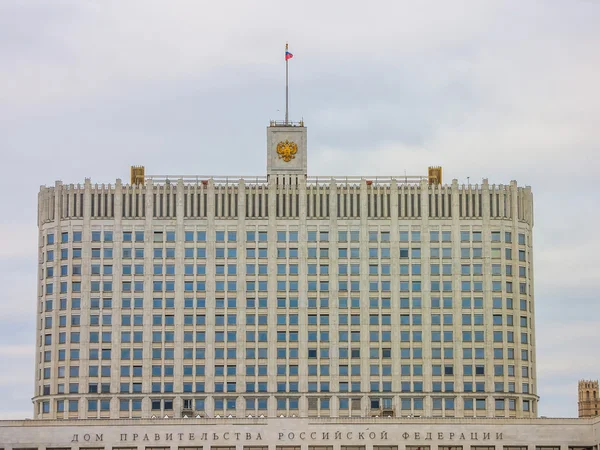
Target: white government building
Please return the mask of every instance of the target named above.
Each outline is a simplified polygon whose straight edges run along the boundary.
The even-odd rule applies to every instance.
[[[307,177],[307,135],[304,123],[272,122],[267,129],[267,177],[146,176],[142,167],[133,167],[131,184],[93,185],[88,178],[83,185],[42,186],[39,196],[39,277],[34,421],[0,421],[2,449],[79,449],[329,450],[457,450],[598,448],[600,419],[537,419],[532,243],[533,209],[531,188],[510,184],[443,185],[441,168],[431,167],[427,176],[369,177]]]

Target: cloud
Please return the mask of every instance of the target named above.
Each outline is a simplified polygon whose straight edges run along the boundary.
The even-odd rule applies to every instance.
[[[32,408],[18,411],[0,412],[0,420],[18,420],[31,419],[32,415],[32,411],[33,405]]]
[[[35,347],[32,345],[5,345],[0,348],[0,357],[22,358],[31,359],[35,351]]]
[[[5,223],[0,224],[0,235],[5,236],[10,236],[10,239],[6,239],[0,247],[0,258],[18,258],[27,257],[37,259],[37,239],[38,233],[36,223],[19,224]]]

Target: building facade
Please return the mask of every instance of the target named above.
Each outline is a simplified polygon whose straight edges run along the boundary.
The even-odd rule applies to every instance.
[[[598,450],[600,442],[600,418],[577,419],[437,418],[287,418],[209,418],[129,419],[0,421],[0,442],[2,450]]]
[[[600,408],[599,381],[584,380],[580,380],[578,384],[578,413],[580,418],[594,417],[599,415]]]
[[[267,129],[267,175],[260,177],[145,176],[133,167],[131,184],[95,185],[87,178],[84,184],[42,187],[39,194],[39,281],[34,418],[39,419],[86,418],[217,417],[461,417],[534,418],[537,414],[532,247],[533,206],[531,189],[512,182],[506,185],[441,183],[441,169],[431,171],[431,177],[307,177],[307,134],[304,124],[272,124]]]

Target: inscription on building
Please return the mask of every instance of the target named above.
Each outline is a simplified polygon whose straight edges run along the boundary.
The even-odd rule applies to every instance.
[[[367,429],[363,431],[327,431],[321,432],[313,431],[287,432],[281,431],[275,436],[270,433],[258,432],[238,432],[233,430],[224,432],[188,432],[136,433],[119,433],[118,442],[129,442],[206,441],[214,442],[219,441],[283,442],[294,443],[302,441],[340,441],[344,443],[353,443],[357,441],[422,441],[485,441],[494,439],[498,441],[503,440],[503,432],[447,432],[435,431],[423,432],[410,430],[395,432],[391,437],[387,431],[374,432]],[[72,436],[71,442],[104,442],[104,433],[79,433]]]

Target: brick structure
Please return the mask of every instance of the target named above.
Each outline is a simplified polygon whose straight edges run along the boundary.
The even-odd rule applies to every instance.
[[[600,404],[599,385],[598,381],[582,380],[578,384],[578,412],[580,418],[586,418],[598,416],[600,409]]]

